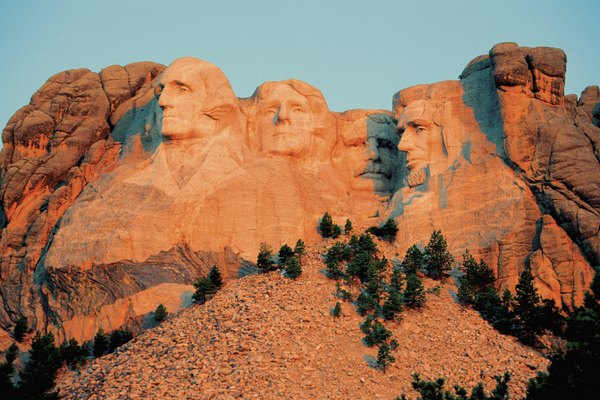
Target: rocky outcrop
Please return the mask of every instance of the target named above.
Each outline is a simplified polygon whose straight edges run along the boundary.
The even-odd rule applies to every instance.
[[[446,378],[446,388],[459,384],[470,388],[481,381],[489,392],[495,385],[494,376],[510,372],[510,398],[524,398],[527,380],[547,368],[548,360],[539,353],[518,343],[514,338],[499,334],[474,311],[460,306],[452,300],[452,285],[438,286],[439,294],[428,294],[425,308],[420,311],[404,311],[401,322],[385,323],[400,344],[394,355],[396,361],[390,365],[385,374],[370,365],[377,356],[377,348],[367,348],[362,341],[364,335],[359,326],[363,320],[349,303],[343,303],[341,318],[332,318],[331,311],[336,302],[336,284],[319,272],[325,267],[320,254],[326,250],[321,244],[308,249],[301,277],[293,282],[277,273],[245,277],[225,287],[204,305],[191,308],[136,338],[112,354],[96,359],[79,373],[66,372],[57,382],[64,399],[129,397],[135,399],[151,396],[166,398],[258,398],[262,399],[369,398],[391,399],[404,393],[411,398],[418,397],[411,387],[411,376],[415,371],[425,379]],[[426,280],[424,285],[429,289],[440,283]],[[392,258],[394,249],[390,248],[385,255]]]
[[[261,242],[269,242],[276,250],[283,244],[293,245],[299,237],[309,244],[320,240],[316,227],[325,210],[342,226],[348,217],[357,231],[394,217],[401,230],[394,246],[399,258],[414,242],[425,246],[433,230],[442,229],[458,262],[465,248],[487,261],[498,276],[498,287],[513,289],[523,268],[532,268],[540,293],[569,308],[580,303],[591,280],[591,265],[599,263],[600,189],[600,90],[592,85],[578,97],[564,94],[566,56],[560,49],[520,47],[513,43],[502,43],[470,62],[457,80],[417,86],[397,92],[392,110],[352,110],[341,113],[331,112],[320,90],[295,79],[261,84],[250,98],[238,99],[220,68],[192,57],[177,60],[166,69],[150,62],[108,67],[98,74],[85,70],[68,71],[51,78],[10,121],[3,133],[1,198],[4,224],[1,239],[0,325],[8,329],[20,315],[27,315],[33,327],[54,329],[61,337],[89,338],[97,327],[113,328],[135,322],[161,302],[182,306],[194,279],[216,263],[228,280],[237,277],[255,258]],[[172,294],[165,296],[164,285],[175,285]]]
[[[0,244],[2,259],[0,270],[2,306],[0,310],[0,320],[5,327],[23,315],[39,321],[37,328],[50,318],[44,310],[44,290],[39,290],[45,285],[48,274],[40,261],[60,218],[75,200],[84,187],[113,165],[118,156],[119,146],[110,136],[111,129],[118,120],[118,116],[139,105],[152,94],[150,83],[164,67],[153,63],[135,63],[124,67],[116,66],[108,67],[99,74],[85,69],[65,71],[52,77],[33,95],[30,104],[17,111],[2,133],[3,147],[0,157],[2,183],[0,193],[4,222]]]

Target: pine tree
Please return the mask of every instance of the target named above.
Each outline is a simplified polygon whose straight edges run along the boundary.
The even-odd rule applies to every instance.
[[[411,274],[416,274],[423,266],[423,253],[415,243],[407,251],[404,259],[401,264],[403,270],[406,275]]]
[[[216,293],[218,289],[214,284],[210,277],[206,276],[207,277],[201,277],[196,280],[193,284],[196,289],[195,293],[192,296],[193,300],[201,304],[205,303],[208,296]]]
[[[452,269],[453,256],[449,253],[446,240],[440,231],[434,231],[431,236],[429,242],[424,251],[424,261],[426,274],[434,279],[441,279],[446,272]]]
[[[302,239],[298,239],[294,248],[294,253],[300,262],[302,263],[302,259],[303,257],[306,253],[305,244],[303,240]]]
[[[213,266],[209,272],[208,277],[212,284],[217,290],[221,288],[222,286],[222,277],[220,272],[217,266],[213,264]]]
[[[398,231],[397,225],[393,218],[389,218],[383,226],[379,227],[373,226],[367,229],[367,233],[371,233],[381,239],[392,243],[395,239]]]
[[[167,318],[168,314],[166,307],[161,303],[157,307],[154,312],[153,316],[154,322],[159,323],[163,321]]]
[[[377,366],[385,373],[387,368],[391,363],[395,362],[395,357],[390,353],[398,347],[398,342],[394,339],[389,342],[391,343],[384,342],[379,345],[377,360]]]
[[[338,302],[336,302],[335,306],[332,312],[332,316],[338,318],[341,316],[341,304],[338,300]]]
[[[413,309],[420,308],[425,305],[425,299],[426,301],[424,287],[420,278],[415,274],[409,274],[406,279],[406,289],[403,298],[404,304],[408,307]]]
[[[10,399],[16,397],[16,389],[12,381],[13,376],[15,372],[14,361],[18,355],[19,351],[17,346],[14,342],[5,352],[5,361],[0,364],[0,393],[2,393],[5,398]]]
[[[483,260],[479,264],[467,250],[463,256],[463,261],[460,268],[464,274],[459,280],[458,299],[465,304],[475,304],[476,298],[495,282],[495,277],[492,271]]]
[[[118,348],[122,346],[134,338],[132,332],[126,329],[118,329],[111,332],[108,339],[109,343],[109,352],[112,352]]]
[[[86,353],[86,349],[79,345],[79,344],[75,338],[72,338],[68,341],[64,341],[59,348],[60,357],[63,362],[66,363],[69,368],[75,369],[82,365],[85,361]]]
[[[393,269],[392,274],[390,280],[390,286],[400,294],[403,290],[404,286],[405,276],[402,271],[397,265]]]
[[[375,321],[363,329],[363,333],[366,329],[366,335],[363,339],[364,343],[369,347],[372,347],[388,341],[392,336],[392,332],[385,327],[380,321]]]
[[[295,256],[291,256],[293,257],[288,258],[285,265],[285,271],[288,277],[292,279],[296,279],[297,278],[302,274],[302,270],[301,265],[297,258]]]
[[[53,333],[47,333],[42,335],[38,332],[33,341],[29,352],[30,358],[20,376],[21,380],[20,385],[20,389],[25,399],[37,400],[42,399],[58,399],[58,393],[52,391],[55,384],[55,379],[57,371],[61,364],[59,350],[55,347]]]
[[[350,219],[347,219],[345,223],[344,230],[345,234],[348,235],[353,231],[353,227]]]
[[[398,315],[402,310],[402,299],[400,293],[394,288],[390,288],[388,296],[382,307],[381,312],[383,318],[389,321],[393,320],[398,319]]]
[[[293,249],[286,244],[283,244],[280,248],[278,255],[278,263],[280,267],[284,267],[286,263],[286,262],[290,257],[294,256],[294,252]]]
[[[94,337],[93,354],[95,358],[101,357],[105,353],[108,348],[108,338],[101,327],[99,329]]]
[[[21,316],[17,321],[15,325],[13,333],[14,337],[17,342],[22,342],[25,335],[28,331],[29,331],[27,318],[25,316]]]
[[[261,273],[266,273],[270,271],[273,270],[273,264],[272,258],[273,254],[272,249],[267,243],[263,242],[260,245],[259,253],[257,259],[257,267]]]
[[[597,397],[600,392],[600,381],[597,374],[600,368],[600,268],[597,267],[595,277],[590,288],[592,292],[586,292],[583,306],[576,308],[568,318],[565,334],[567,341],[566,351],[551,355],[551,362],[547,373],[540,372],[536,378],[530,380],[527,389],[527,400],[560,399],[592,399]]]
[[[333,237],[334,232],[333,229],[333,222],[331,217],[329,213],[327,212],[326,211],[322,218],[319,225],[319,231],[322,237],[325,238],[329,238]]]
[[[516,301],[514,309],[518,324],[517,329],[517,337],[526,344],[534,345],[538,342],[537,338],[541,333],[543,329],[537,324],[538,321],[540,296],[538,294],[537,290],[533,284],[533,277],[529,269],[525,269],[521,274],[516,289]]]

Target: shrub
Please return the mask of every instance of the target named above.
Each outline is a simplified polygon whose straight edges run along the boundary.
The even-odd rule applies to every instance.
[[[168,314],[168,312],[166,308],[163,304],[159,304],[155,310],[153,316],[153,318],[156,323],[159,323],[163,321],[167,318]]]

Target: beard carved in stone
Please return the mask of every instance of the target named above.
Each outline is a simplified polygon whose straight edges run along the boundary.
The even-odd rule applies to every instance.
[[[460,123],[460,110],[452,108],[452,102],[446,100],[444,96],[445,87],[450,84],[443,83],[438,85],[420,85],[398,92],[394,97],[394,116],[397,121],[397,133],[400,137],[398,149],[405,153],[406,160],[405,167],[408,171],[405,181],[406,185],[412,187],[425,183],[429,177],[445,172],[459,156],[462,148],[465,128]]]

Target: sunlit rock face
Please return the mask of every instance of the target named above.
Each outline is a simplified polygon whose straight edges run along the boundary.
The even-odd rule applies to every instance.
[[[176,60],[167,68],[151,62],[109,67],[97,74],[86,70],[72,70],[53,76],[9,122],[3,133],[4,147],[1,154],[2,247],[0,324],[8,331],[22,314],[27,316],[33,329],[51,328],[60,337],[90,338],[101,325],[107,331],[125,325],[140,325],[143,317],[161,302],[173,311],[188,304],[193,280],[216,264],[228,280],[242,275],[256,258],[260,242],[268,242],[275,250],[300,238],[309,244],[320,240],[316,227],[325,210],[341,225],[349,217],[357,231],[394,217],[401,229],[394,245],[399,255],[415,242],[425,246],[433,229],[442,229],[457,260],[466,248],[487,261],[498,275],[498,287],[513,289],[521,270],[531,267],[541,293],[568,307],[579,304],[591,278],[590,264],[598,263],[599,131],[600,95],[597,87],[587,88],[581,96],[563,96],[566,59],[562,50],[546,48],[525,48],[503,43],[468,64],[459,79],[400,90],[393,98],[393,109],[331,112],[320,90],[299,80],[262,83],[251,97],[238,99],[218,66],[190,57]]]

